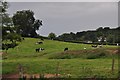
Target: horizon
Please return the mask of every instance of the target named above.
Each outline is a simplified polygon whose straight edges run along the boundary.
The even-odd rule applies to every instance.
[[[101,26],[96,29],[92,30],[90,30],[78,31],[79,32],[90,31],[96,31],[97,29],[101,27],[104,29],[105,28],[109,26],[103,27]],[[63,33],[62,33],[58,35],[55,36],[57,37],[65,33],[66,33],[70,34],[72,32],[65,32]],[[111,29],[115,29],[119,27],[118,25],[118,27],[113,27],[115,28],[108,27]],[[47,36],[41,35],[38,36],[48,37],[49,33]],[[72,33],[76,34],[78,32],[73,32]],[[52,31],[52,33],[53,33],[53,32]]]

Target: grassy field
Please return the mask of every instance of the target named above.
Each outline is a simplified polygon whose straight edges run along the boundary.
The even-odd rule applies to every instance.
[[[25,38],[25,40],[18,44],[20,45],[18,46],[13,49],[9,49],[8,52],[3,54],[3,61],[2,59],[3,66],[2,64],[3,70],[3,74],[7,74],[18,73],[18,64],[21,64],[24,68],[24,72],[30,74],[53,74],[58,73],[62,75],[62,77],[69,77],[66,75],[70,74],[70,76],[74,78],[75,77],[81,78],[82,77],[102,77],[106,78],[114,77],[114,78],[118,76],[117,74],[118,68],[118,62],[117,55],[113,56],[110,54],[112,54],[112,53],[105,50],[109,50],[113,51],[117,49],[117,47],[116,46],[112,46],[106,45],[102,47],[104,48],[99,49],[95,49],[91,47],[91,45],[87,44],[79,44],[63,42],[49,40],[45,40],[44,39],[43,44],[34,44],[38,41],[40,41],[39,39],[31,38]],[[90,56],[94,53],[104,53],[107,55],[103,57],[96,57],[96,55],[93,55],[95,58],[93,59],[91,59],[86,58]],[[112,59],[114,57],[115,59],[115,63],[114,72],[111,71]],[[36,48],[40,48],[40,47],[45,49],[45,50],[38,53],[36,52],[35,51]],[[70,51],[66,52],[64,52],[64,48],[67,47],[68,47]],[[78,57],[71,57],[75,55],[80,56]],[[82,57],[84,56],[82,55],[88,55],[86,56]],[[83,49],[86,47],[86,50]],[[92,51],[96,50],[93,53]],[[66,54],[68,54],[67,56],[66,58]],[[63,57],[60,56],[64,56],[64,60]],[[69,57],[71,58],[68,58]]]

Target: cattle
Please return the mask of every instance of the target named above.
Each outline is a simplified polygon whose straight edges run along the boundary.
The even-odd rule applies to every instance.
[[[93,48],[97,48],[97,45],[92,45]]]
[[[43,48],[36,48],[36,50],[35,48],[36,52],[42,51],[46,49]]]
[[[25,40],[23,37],[22,40]]]
[[[69,48],[65,48],[64,51],[67,51],[68,49]]]
[[[43,42],[38,42],[38,44],[43,44]]]
[[[84,47],[84,50],[86,50],[86,47]]]
[[[43,42],[36,42],[36,44],[43,44]]]
[[[41,38],[42,41],[45,41],[43,40],[45,39]]]
[[[44,48],[40,48],[40,51],[46,50]]]
[[[36,52],[39,52],[40,48],[38,48],[37,47]]]
[[[102,48],[102,45],[98,45],[99,48]]]
[[[119,46],[118,42],[117,45],[118,46]]]

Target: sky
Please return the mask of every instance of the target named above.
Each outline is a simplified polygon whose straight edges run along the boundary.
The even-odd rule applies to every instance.
[[[46,36],[51,32],[55,33],[56,35],[60,35],[64,33],[74,32],[74,33],[82,31],[93,30],[94,30],[100,27],[107,27],[116,28],[118,25],[118,3],[116,2],[10,2],[8,12],[11,16],[17,12],[15,11],[25,10],[29,10],[29,9],[33,11],[36,19],[39,19],[43,21],[43,26],[41,26],[37,33],[43,36]]]

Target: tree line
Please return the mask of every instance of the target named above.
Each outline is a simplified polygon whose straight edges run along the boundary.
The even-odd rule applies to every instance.
[[[57,40],[64,41],[75,42],[90,43],[103,43],[108,44],[106,43],[111,44],[120,43],[120,27],[115,28],[111,29],[110,27],[106,27],[102,28],[104,27],[99,27],[99,28],[95,30],[93,30],[89,31],[91,30],[85,31],[74,33],[73,32],[67,33],[62,33],[64,34],[57,36],[59,37],[54,38]]]

